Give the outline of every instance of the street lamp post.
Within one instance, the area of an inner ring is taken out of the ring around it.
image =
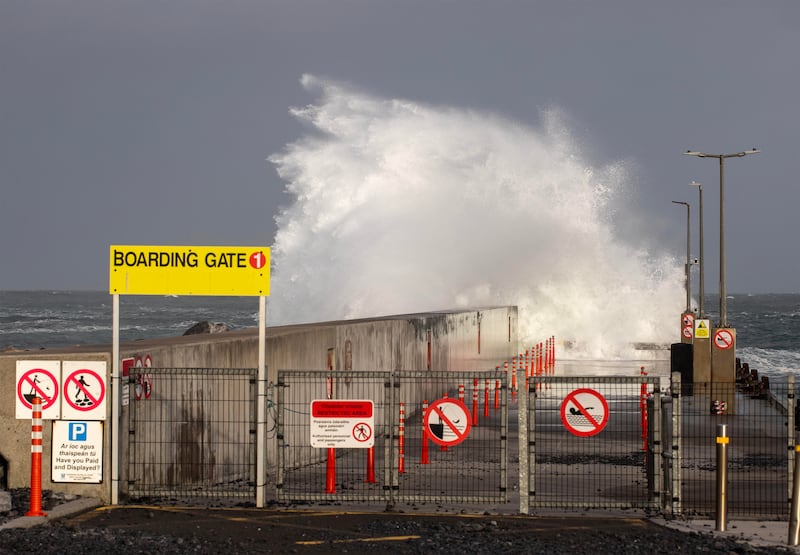
[[[699,319],[703,319],[705,315],[704,308],[704,298],[705,294],[704,287],[704,249],[703,226],[703,204],[702,183],[693,181],[689,184],[698,187],[699,193],[699,256],[698,260],[699,266],[699,289],[698,312]]]
[[[761,151],[754,148],[753,150],[729,154],[711,154],[695,151],[689,151],[685,152],[686,155],[695,156],[701,158],[715,158],[719,160],[720,190],[720,270],[719,275],[720,313],[720,328],[729,328],[727,320],[726,287],[726,270],[725,247],[724,220],[724,160],[728,158],[739,158],[751,154],[759,153]]]
[[[686,224],[686,252],[685,275],[686,303],[686,313],[691,312],[691,303],[690,258],[690,239],[691,235],[690,230],[690,205],[688,202],[676,201],[672,201],[672,203],[685,206],[687,215]]]

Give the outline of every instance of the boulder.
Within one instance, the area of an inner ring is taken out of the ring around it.
[[[9,491],[4,490],[0,490],[0,513],[8,512],[12,510],[12,497]]]
[[[226,332],[230,329],[225,323],[214,323],[207,321],[203,321],[195,324],[186,331],[184,332],[183,336],[201,334],[209,334]]]

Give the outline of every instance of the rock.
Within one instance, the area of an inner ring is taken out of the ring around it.
[[[203,321],[197,323],[188,329],[183,335],[185,336],[189,335],[202,334],[210,333],[209,334],[226,332],[230,329],[225,323],[214,323],[207,321]]]
[[[0,513],[8,512],[12,510],[12,498],[10,492],[4,490],[0,490]]]

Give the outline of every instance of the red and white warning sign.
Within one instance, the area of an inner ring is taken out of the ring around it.
[[[423,424],[428,433],[429,439],[440,446],[452,446],[462,442],[469,435],[471,428],[471,420],[470,411],[464,403],[456,399],[443,398],[435,401],[429,406],[423,418]]]
[[[20,360],[16,362],[16,419],[32,419],[32,402],[35,397],[39,397],[42,401],[42,418],[48,420],[60,419],[60,408],[59,397],[61,374],[61,361],[55,360],[25,361]]]
[[[562,422],[569,432],[577,436],[586,437],[595,435],[602,431],[608,422],[609,415],[608,403],[600,393],[591,389],[583,388],[572,391],[566,396],[561,405],[560,412]]]
[[[693,325],[683,326],[683,332],[682,330],[683,337],[684,337],[689,339],[693,337]]]
[[[683,315],[682,320],[684,328],[685,327],[694,327],[694,325],[695,317],[693,313],[689,312],[684,312]]]
[[[715,347],[721,350],[726,350],[731,348],[734,343],[734,339],[733,334],[730,330],[722,328],[724,329],[719,329],[714,332],[714,343]]]
[[[106,420],[106,414],[107,369],[105,361],[88,361],[84,362],[70,361],[63,361],[63,378],[62,390],[63,394],[62,409],[62,418],[68,420]]]
[[[370,400],[326,400],[315,400],[311,402],[310,441],[311,447],[320,448],[368,448],[374,446],[374,403]]]

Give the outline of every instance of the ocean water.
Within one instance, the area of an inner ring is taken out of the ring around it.
[[[112,340],[112,323],[113,317],[112,296],[106,292],[94,291],[0,291],[0,349],[11,347],[22,349],[56,348],[80,345],[110,344]],[[179,336],[198,321],[225,322],[230,328],[258,327],[258,299],[253,297],[182,297],[160,296],[120,296],[120,341],[124,342],[147,338]]]
[[[25,349],[57,348],[78,345],[110,344],[112,340],[112,296],[105,292],[67,291],[0,291],[0,350],[10,347]],[[737,354],[743,361],[778,382],[789,374],[800,375],[800,294],[730,295],[727,305],[729,323],[737,329]],[[223,322],[232,328],[258,327],[258,300],[250,297],[183,297],[121,296],[120,301],[120,338],[123,342],[146,338],[178,336],[199,321]],[[714,322],[718,317],[719,297],[709,296],[705,303],[708,318]],[[680,341],[677,336],[661,338],[665,344]],[[680,317],[678,313],[672,321],[676,328]],[[271,325],[268,301],[267,322]]]

